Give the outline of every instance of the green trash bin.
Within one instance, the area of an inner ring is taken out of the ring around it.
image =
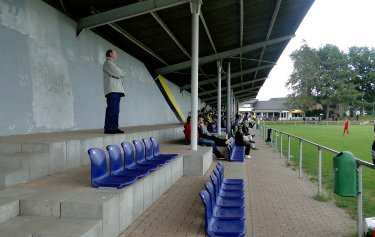
[[[358,183],[357,180],[357,167],[354,155],[351,152],[345,151],[336,155],[333,160],[334,164],[334,192],[339,195],[347,197],[353,197],[357,196],[358,189],[357,188]]]

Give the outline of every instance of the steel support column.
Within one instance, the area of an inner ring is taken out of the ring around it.
[[[217,93],[218,98],[217,99],[217,134],[220,135],[221,133],[221,95],[222,97],[221,92],[221,61],[219,60],[218,59],[217,64],[218,75],[217,88],[218,92]]]
[[[231,86],[230,88],[231,82],[231,68],[230,61],[228,61],[227,79],[227,95],[226,102],[227,100],[226,113],[226,127],[227,135],[229,136],[231,132],[230,118],[231,104]]]
[[[191,92],[192,100],[191,109],[191,149],[195,152],[197,149],[197,133],[198,115],[197,110],[198,112],[198,69],[199,51],[198,53],[199,47],[199,15],[201,4],[201,0],[195,0],[190,3],[191,8],[192,18],[192,53],[191,84],[192,85]]]

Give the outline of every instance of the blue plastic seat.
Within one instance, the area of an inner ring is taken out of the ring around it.
[[[208,182],[206,182],[205,185],[206,188],[209,193],[212,194],[212,195],[216,201],[216,205],[222,207],[236,207],[245,208],[245,199],[240,198],[236,198],[226,197],[217,196],[216,191],[216,189],[212,183]]]
[[[138,170],[147,173],[151,172],[157,169],[158,168],[152,165],[142,164],[137,164],[135,160],[134,149],[132,144],[128,142],[122,142],[121,145],[123,149],[124,153],[124,167],[125,169],[134,170]]]
[[[217,205],[216,202],[215,196],[213,192],[213,187],[211,183],[207,182],[208,183],[204,185],[207,186],[211,186],[210,190],[206,189],[210,196],[213,213],[213,217],[225,219],[244,219],[246,218],[245,213],[245,208],[243,207],[225,207]]]
[[[224,190],[228,191],[232,190],[237,191],[235,190],[240,190],[244,191],[244,183],[223,183],[223,174],[217,169],[219,168],[214,168],[213,173],[218,179],[219,185],[222,190]]]
[[[137,164],[148,165],[154,168],[157,168],[162,166],[164,164],[158,163],[160,162],[150,161],[145,159],[145,151],[143,142],[139,140],[133,140],[133,143],[135,148],[136,160]]]
[[[207,235],[212,237],[221,236],[229,237],[240,236],[244,236],[246,233],[246,225],[244,219],[227,219],[215,218],[212,213],[213,213],[211,204],[211,200],[208,192],[204,190],[200,191],[200,196],[205,208],[205,228]]]
[[[152,144],[150,140],[151,139],[143,138],[142,140],[144,145],[145,151],[145,159],[148,160],[157,162],[161,164],[166,164],[164,163],[170,162],[171,159],[167,159],[155,158],[153,154],[153,149]]]
[[[218,161],[216,165],[218,168],[219,166],[224,168],[224,163],[222,161]]]
[[[210,177],[211,181],[215,188],[216,196],[218,197],[235,198],[245,199],[245,194],[243,190],[225,190],[221,189],[221,187],[217,177],[213,174],[211,174]]]
[[[110,160],[110,174],[116,176],[135,176],[138,178],[140,178],[145,176],[150,172],[146,170],[137,169],[139,170],[125,168],[123,164],[123,161],[120,147],[119,147],[115,145],[107,145],[106,148],[108,152]],[[133,159],[134,161],[134,157],[133,155]]]
[[[108,174],[107,163],[107,159],[104,150],[99,148],[92,148],[88,150],[88,154],[90,158],[91,162],[91,182],[92,186],[98,188],[103,187],[122,188],[136,181],[137,177],[121,177],[111,176]]]
[[[161,154],[160,149],[159,143],[158,143],[156,138],[152,137],[150,137],[150,139],[152,143],[153,148],[154,156],[157,160],[158,158],[167,159],[172,159],[176,158],[178,154],[171,153],[169,154]]]
[[[222,183],[227,184],[244,184],[244,179],[226,179],[224,176],[224,166],[221,161],[220,163],[222,164],[220,164],[218,163],[215,168],[219,171],[220,175],[223,176],[222,179]]]
[[[245,147],[240,145],[236,145],[234,140],[228,145],[230,161],[235,162],[243,162],[245,157]]]

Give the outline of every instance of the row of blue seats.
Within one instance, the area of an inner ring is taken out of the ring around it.
[[[145,176],[149,173],[157,169],[178,156],[175,154],[161,154],[159,145],[156,139],[152,137],[149,139],[143,137],[142,141],[138,140],[133,141],[134,146],[128,142],[122,142],[121,145],[122,146],[124,155],[122,156],[120,147],[116,145],[107,145],[106,147],[109,157],[110,170],[108,172],[107,163],[107,157],[103,149],[99,148],[91,148],[87,151],[91,161],[91,182],[92,186],[98,188],[103,187],[122,188]]]
[[[235,144],[235,140],[233,139],[228,146],[229,152],[229,157],[230,161],[237,162],[243,162],[245,158],[245,146]]]
[[[228,179],[224,178],[224,166],[222,162],[219,162],[214,169],[212,174],[210,176],[211,182],[206,182],[205,185],[206,190],[200,191],[200,196],[205,208],[205,228],[207,235],[211,237],[218,236],[245,236],[246,232],[246,225],[245,204],[244,179]]]

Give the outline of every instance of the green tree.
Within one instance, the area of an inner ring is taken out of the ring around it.
[[[316,99],[314,96],[315,86],[313,82],[316,80],[318,68],[317,67],[318,63],[318,59],[317,55],[316,50],[310,47],[304,42],[302,46],[297,50],[293,52],[290,56],[293,61],[294,69],[289,79],[286,84],[287,86],[293,92],[289,95],[289,99],[288,101],[292,108],[299,108],[307,111],[312,103],[316,103]]]
[[[345,53],[341,51],[338,47],[330,44],[325,45],[317,50],[310,47],[304,42],[302,46],[291,54],[291,59],[293,60],[294,68],[292,73],[286,85],[293,91],[290,97],[292,102],[298,101],[299,104],[304,108],[308,107],[313,103],[321,103],[326,113],[327,118],[329,115],[329,109],[330,105],[341,104],[345,106],[350,106],[351,102],[361,95],[355,87],[353,80],[355,76],[354,71],[350,69],[349,62]]]
[[[353,80],[356,90],[362,93],[362,97],[355,101],[354,100],[353,106],[360,107],[361,109],[361,113],[363,116],[363,107],[372,107],[372,105],[375,101],[375,49],[371,49],[371,50],[367,47],[358,47],[354,46],[349,48],[348,57],[350,65],[351,70],[356,72],[356,74]]]
[[[318,50],[320,78],[319,82],[321,90],[318,100],[323,106],[326,110],[326,116],[329,116],[329,106],[332,105],[339,104],[343,105],[347,107],[348,106],[359,97],[361,96],[361,93],[356,90],[353,80],[355,76],[355,71],[351,70],[350,71],[349,62],[345,53],[344,53],[336,46],[328,44],[322,47]]]

